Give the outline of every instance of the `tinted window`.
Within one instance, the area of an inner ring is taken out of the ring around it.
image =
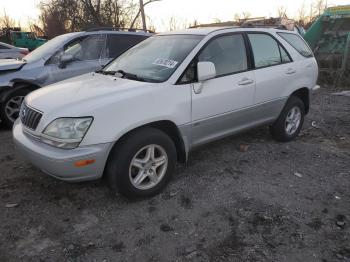
[[[281,57],[282,63],[286,63],[291,62],[291,60],[289,56],[285,50],[285,49],[280,46]]]
[[[302,55],[306,57],[312,57],[313,55],[312,51],[302,38],[298,35],[289,33],[277,33],[292,46]]]
[[[214,63],[216,70],[217,76],[220,76],[242,71],[247,70],[247,59],[245,45],[244,41],[243,36],[239,34],[229,35],[220,37],[215,39],[208,44],[201,52],[198,57],[198,61],[208,61]]]
[[[270,36],[266,34],[248,34],[249,38],[252,48],[254,57],[255,67],[258,68],[274,65],[282,63],[281,62],[281,58],[279,48],[279,46],[276,40],[275,40]]]
[[[105,36],[103,35],[90,35],[90,36],[83,38],[81,38],[71,43],[65,47],[64,54],[68,54],[72,55],[74,59],[79,61],[90,60],[96,60],[100,58],[102,54],[105,44]]]
[[[148,37],[144,36],[138,35],[108,35],[108,55],[106,55],[110,58],[115,58],[119,56],[121,54],[135,45],[144,40]]]

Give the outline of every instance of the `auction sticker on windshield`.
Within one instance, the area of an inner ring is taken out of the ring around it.
[[[158,58],[151,64],[162,66],[169,68],[174,68],[177,64],[178,62],[173,60],[160,58]]]

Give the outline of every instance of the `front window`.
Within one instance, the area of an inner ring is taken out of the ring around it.
[[[85,38],[81,38],[73,42],[72,42],[64,48],[64,55],[72,55],[74,60],[80,61],[91,60],[96,60],[101,58],[103,50],[104,50],[105,42],[105,35],[91,35]]]
[[[204,61],[208,61],[214,63],[216,71],[217,77],[244,71],[248,69],[247,64],[247,58],[245,45],[243,37],[241,34],[230,35],[222,36],[211,41],[199,55],[198,60],[199,62]]]
[[[48,58],[52,53],[54,51],[58,49],[66,39],[67,37],[67,35],[61,35],[56,37],[44,44],[37,48],[33,51],[24,57],[23,60],[27,61],[28,62],[34,62],[39,60],[42,59]]]
[[[193,35],[161,35],[152,37],[142,42],[133,48],[127,51],[108,65],[100,72],[112,74],[120,73],[122,77],[129,78],[141,81],[158,82],[162,82],[166,81],[183,61],[194,47],[199,43],[203,36]]]

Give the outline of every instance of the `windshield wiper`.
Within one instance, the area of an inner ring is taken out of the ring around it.
[[[134,80],[145,82],[146,82],[148,81],[144,78],[138,76],[138,75],[126,72],[123,70],[117,70],[116,73],[118,73],[122,75],[121,79],[122,78],[124,78]]]
[[[116,71],[106,71],[102,69],[98,69],[100,70],[96,70],[95,73],[99,73],[105,75],[114,75],[118,72]]]
[[[99,73],[105,75],[111,75],[115,76],[116,74],[120,74],[121,76],[121,78],[125,78],[127,79],[140,81],[145,82],[150,82],[144,78],[138,76],[138,75],[126,72],[123,70],[111,71],[107,71],[100,69],[101,70],[97,70],[94,72]]]

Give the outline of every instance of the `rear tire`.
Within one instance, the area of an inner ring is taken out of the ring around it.
[[[13,125],[14,121],[18,118],[21,105],[26,95],[30,93],[31,91],[25,88],[20,88],[22,89],[13,90],[9,90],[7,94],[5,94],[5,99],[3,103],[1,103],[0,108],[0,118],[2,122],[3,125],[7,128],[11,128]]]
[[[280,114],[278,118],[272,126],[270,126],[270,133],[274,139],[280,142],[287,142],[293,140],[299,133],[302,127],[304,121],[305,111],[305,106],[302,100],[295,96],[291,96],[288,100],[285,106]]]
[[[105,175],[109,186],[114,193],[119,192],[127,198],[151,197],[159,193],[168,183],[174,171],[177,159],[176,147],[170,137],[158,129],[146,127],[135,131],[128,135],[115,145],[109,156],[105,171]]]

